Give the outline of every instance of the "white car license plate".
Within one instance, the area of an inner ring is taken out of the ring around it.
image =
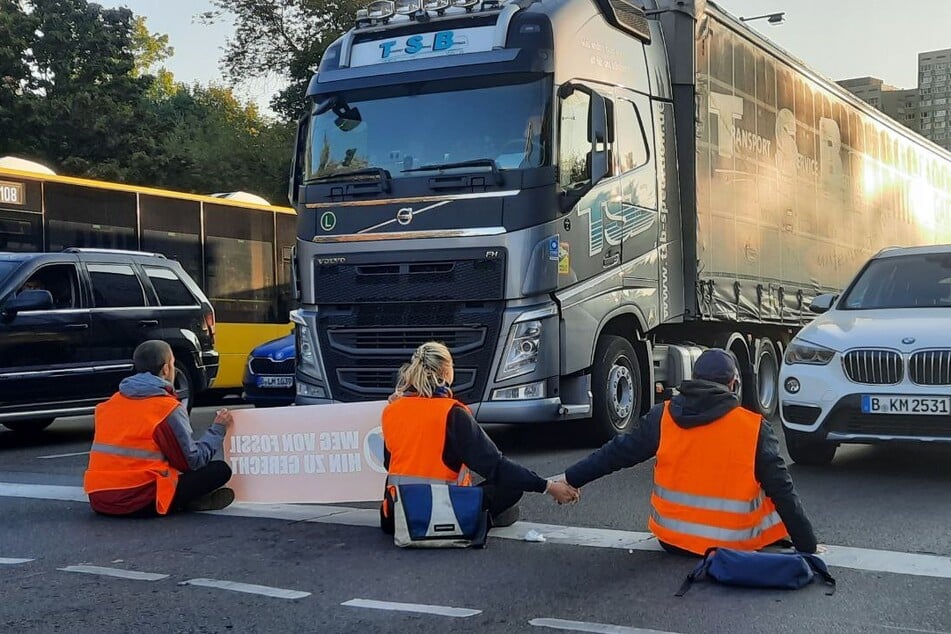
[[[263,388],[288,388],[293,386],[294,382],[294,376],[259,376],[255,378],[257,386]]]
[[[862,395],[862,412],[868,414],[934,415],[946,415],[951,414],[951,397],[922,397],[875,395]]]

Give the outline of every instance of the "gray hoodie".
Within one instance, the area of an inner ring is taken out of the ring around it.
[[[189,469],[194,470],[205,467],[222,448],[226,427],[213,423],[199,441],[193,440],[193,432],[187,411],[182,404],[175,408],[162,423],[168,426],[180,446]],[[165,395],[174,393],[172,385],[158,376],[145,372],[128,377],[120,382],[119,391],[123,396],[134,399],[139,399]]]

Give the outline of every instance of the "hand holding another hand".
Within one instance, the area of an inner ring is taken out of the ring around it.
[[[580,491],[573,487],[563,480],[550,480],[547,491],[558,504],[573,504],[580,500]]]

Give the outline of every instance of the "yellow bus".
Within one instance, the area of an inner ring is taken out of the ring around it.
[[[215,346],[220,355],[220,367],[214,389],[239,390],[249,351],[262,342],[288,334],[292,330],[287,317],[293,300],[291,292],[291,257],[296,238],[296,213],[290,208],[89,180],[0,167],[0,251],[17,252],[58,251],[70,247],[104,248],[155,252],[180,262],[214,305],[216,321]]]

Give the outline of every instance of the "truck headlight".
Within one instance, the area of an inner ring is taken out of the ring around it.
[[[304,318],[296,311],[292,311],[290,315],[292,321],[295,325],[296,349],[296,367],[312,378],[322,379],[318,354],[316,349],[312,331]]]
[[[835,355],[835,351],[825,347],[803,341],[794,341],[788,346],[784,359],[786,364],[791,365],[801,364],[826,366],[831,362]]]
[[[532,372],[536,367],[542,332],[542,322],[535,320],[513,323],[508,340],[504,360],[498,374],[497,380],[501,381]]]

